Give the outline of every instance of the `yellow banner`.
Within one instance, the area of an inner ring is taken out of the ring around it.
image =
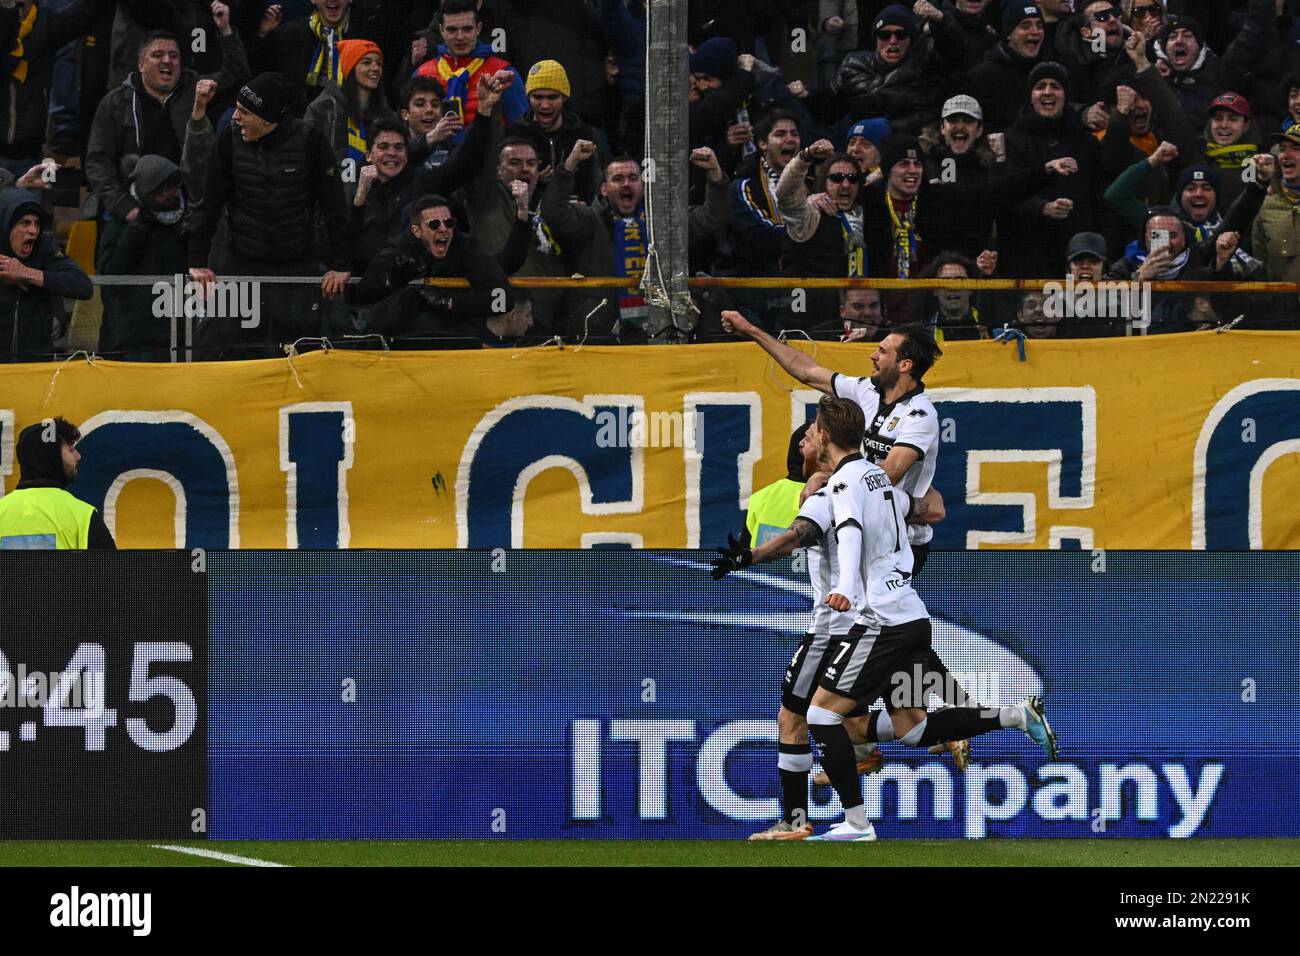
[[[102,362],[0,366],[0,473],[8,490],[18,481],[13,436],[26,425],[60,414],[81,426],[83,460],[73,492],[101,509],[123,547],[364,548],[535,547],[710,547],[741,526],[749,494],[784,474],[788,437],[819,397],[784,375],[755,344],[422,353],[318,352],[293,359],[224,364],[152,365]],[[1031,343],[1022,363],[1013,344],[955,342],[926,378],[939,412],[941,442],[935,482],[945,496],[949,518],[936,529],[935,547],[1300,549],[1300,333],[1237,332]],[[869,375],[871,346],[804,343],[822,365],[854,375]]]

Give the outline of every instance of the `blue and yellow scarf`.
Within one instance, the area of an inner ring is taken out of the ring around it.
[[[319,41],[316,51],[308,70],[306,82],[309,87],[321,87],[330,85],[341,86],[343,81],[338,45],[347,30],[350,14],[350,10],[336,29],[328,27],[323,21],[318,13],[313,13],[309,19],[309,28]]]

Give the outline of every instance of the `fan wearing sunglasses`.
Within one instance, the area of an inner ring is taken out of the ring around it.
[[[936,118],[945,88],[961,67],[965,52],[964,34],[955,17],[926,0],[917,0],[914,10],[900,4],[884,7],[872,22],[874,48],[853,53],[844,60],[836,77],[834,89],[842,107],[849,115],[887,118],[895,131],[917,132]]]
[[[863,210],[859,201],[863,176],[855,159],[847,153],[836,152],[831,142],[823,138],[804,150],[786,166],[778,183],[776,197],[786,228],[781,257],[781,272],[785,276],[842,278],[867,276]],[[821,325],[840,325],[835,308],[835,293],[831,290],[816,290],[808,294],[806,311],[785,319],[785,326],[811,329]],[[808,195],[807,176],[814,163],[818,166],[813,195]]]
[[[1090,0],[1078,5],[1078,13],[1057,33],[1055,59],[1067,68],[1069,75],[1068,99],[1072,103],[1085,104],[1087,108],[1082,117],[1086,126],[1095,131],[1105,129],[1108,119],[1108,112],[1102,100],[1112,74],[1119,70],[1131,73],[1131,67],[1124,49],[1125,31],[1122,21],[1122,11],[1110,0]]]
[[[1160,30],[1164,23],[1165,13],[1165,5],[1164,0],[1124,0],[1123,6],[1126,11],[1126,22],[1129,27],[1151,36]]]
[[[473,237],[462,233],[445,197],[429,194],[414,202],[409,230],[395,239],[372,261],[356,291],[357,304],[381,303],[370,314],[369,330],[392,337],[442,335],[483,339],[487,334],[487,321],[494,316],[499,318],[514,309],[513,295],[505,274],[492,254]],[[409,283],[428,278],[463,278],[469,280],[469,288],[443,288]]]

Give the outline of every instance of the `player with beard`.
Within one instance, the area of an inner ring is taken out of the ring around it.
[[[806,484],[799,513],[786,531],[750,549],[731,538],[727,548],[717,548],[720,557],[713,562],[712,578],[719,580],[733,571],[785,557],[798,548],[806,548],[808,570],[813,592],[813,611],[808,630],[785,671],[778,717],[779,739],[778,767],[782,786],[782,819],[766,830],[752,834],[750,840],[804,840],[814,833],[808,817],[808,777],[813,761],[806,717],[809,702],[829,661],[826,652],[833,642],[843,642],[853,623],[853,614],[833,610],[822,600],[839,579],[835,534],[832,525],[829,495],[823,487],[829,475],[818,471],[821,442],[815,421],[794,432]],[[878,772],[885,762],[875,744],[865,742],[867,718],[865,705],[845,720],[854,745],[858,774]],[[943,519],[942,499],[934,488],[914,504],[910,520],[936,522]]]
[[[1059,755],[1056,738],[1045,718],[1043,700],[1033,696],[1011,708],[950,707],[928,715],[924,709],[932,675],[916,680],[932,655],[930,614],[912,587],[913,554],[906,546],[904,523],[915,504],[913,497],[901,495],[881,468],[865,460],[857,450],[865,432],[862,410],[854,401],[828,396],[819,401],[816,427],[821,465],[832,468],[829,491],[839,574],[834,590],[822,600],[835,611],[856,611],[854,626],[846,638],[827,649],[832,656],[807,712],[808,724],[822,754],[822,762],[845,811],[845,820],[814,840],[841,842],[871,841],[877,838],[864,806],[860,780],[854,769],[852,743],[843,721],[864,702],[883,695],[890,712],[875,712],[870,721],[879,736],[891,736],[907,746],[920,747],[956,737],[967,738],[1003,728],[1020,728],[1054,760]]]
[[[849,376],[821,367],[811,357],[754,326],[738,312],[724,311],[721,318],[726,331],[753,339],[793,378],[824,393],[853,401],[862,410],[867,425],[861,447],[867,460],[879,465],[897,488],[918,499],[930,490],[938,453],[938,415],[924,392],[923,376],[943,352],[928,333],[916,328],[896,329],[885,336],[871,356],[874,373],[870,379]],[[936,654],[930,651],[927,668],[941,677],[945,702],[962,707],[972,701]],[[933,531],[925,525],[912,525],[907,531],[913,554],[913,573],[919,574],[928,554]],[[969,747],[959,740],[954,747],[954,758],[963,770],[969,758]]]

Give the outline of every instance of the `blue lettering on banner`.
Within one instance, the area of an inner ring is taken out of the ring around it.
[[[689,470],[687,499],[688,546],[697,546],[701,543],[726,541],[728,535],[745,526],[747,501],[752,491],[752,466],[757,457],[756,444],[761,438],[756,419],[757,405],[752,403],[747,393],[739,393],[725,402],[715,402],[706,396],[687,397],[687,414],[697,415],[702,424],[694,449],[686,449]]]
[[[289,547],[318,550],[348,547],[350,540],[346,473],[352,464],[356,430],[350,403],[312,403],[281,408],[281,469],[287,473],[287,543]]]
[[[935,389],[931,394],[941,421],[951,418],[955,423],[956,442],[940,442],[933,484],[944,493],[947,519],[934,527],[934,549],[975,548],[982,542],[1032,544],[1037,538],[1035,490],[1012,494],[988,495],[996,501],[985,501],[979,484],[982,464],[1001,462],[1045,462],[1048,467],[1046,490],[1049,508],[1092,508],[1095,488],[1096,450],[1095,392],[1090,388],[964,389]],[[1010,496],[1019,500],[1004,504]]]
[[[1282,455],[1300,453],[1300,379],[1267,379],[1244,383],[1223,396],[1206,419],[1196,446],[1193,479],[1193,548],[1225,551],[1263,548],[1263,480],[1269,466]]]
[[[167,484],[176,496],[178,534],[177,547],[238,548],[239,491],[234,457],[224,439],[210,425],[190,413],[179,411],[147,412],[107,411],[95,416],[81,426],[83,436],[78,446],[83,456],[76,481],[71,490],[84,501],[100,509],[110,527],[114,527],[117,499],[126,483],[137,478],[154,478]]]
[[[643,506],[642,449],[597,441],[601,426],[596,417],[602,413],[618,417],[620,404],[641,409],[640,397],[623,396],[617,405],[589,396],[585,402],[554,396],[529,396],[504,403],[486,416],[475,429],[463,452],[457,482],[458,548],[522,547],[523,540],[523,507],[528,481],[552,467],[569,469],[579,484],[583,514],[639,513]]]

